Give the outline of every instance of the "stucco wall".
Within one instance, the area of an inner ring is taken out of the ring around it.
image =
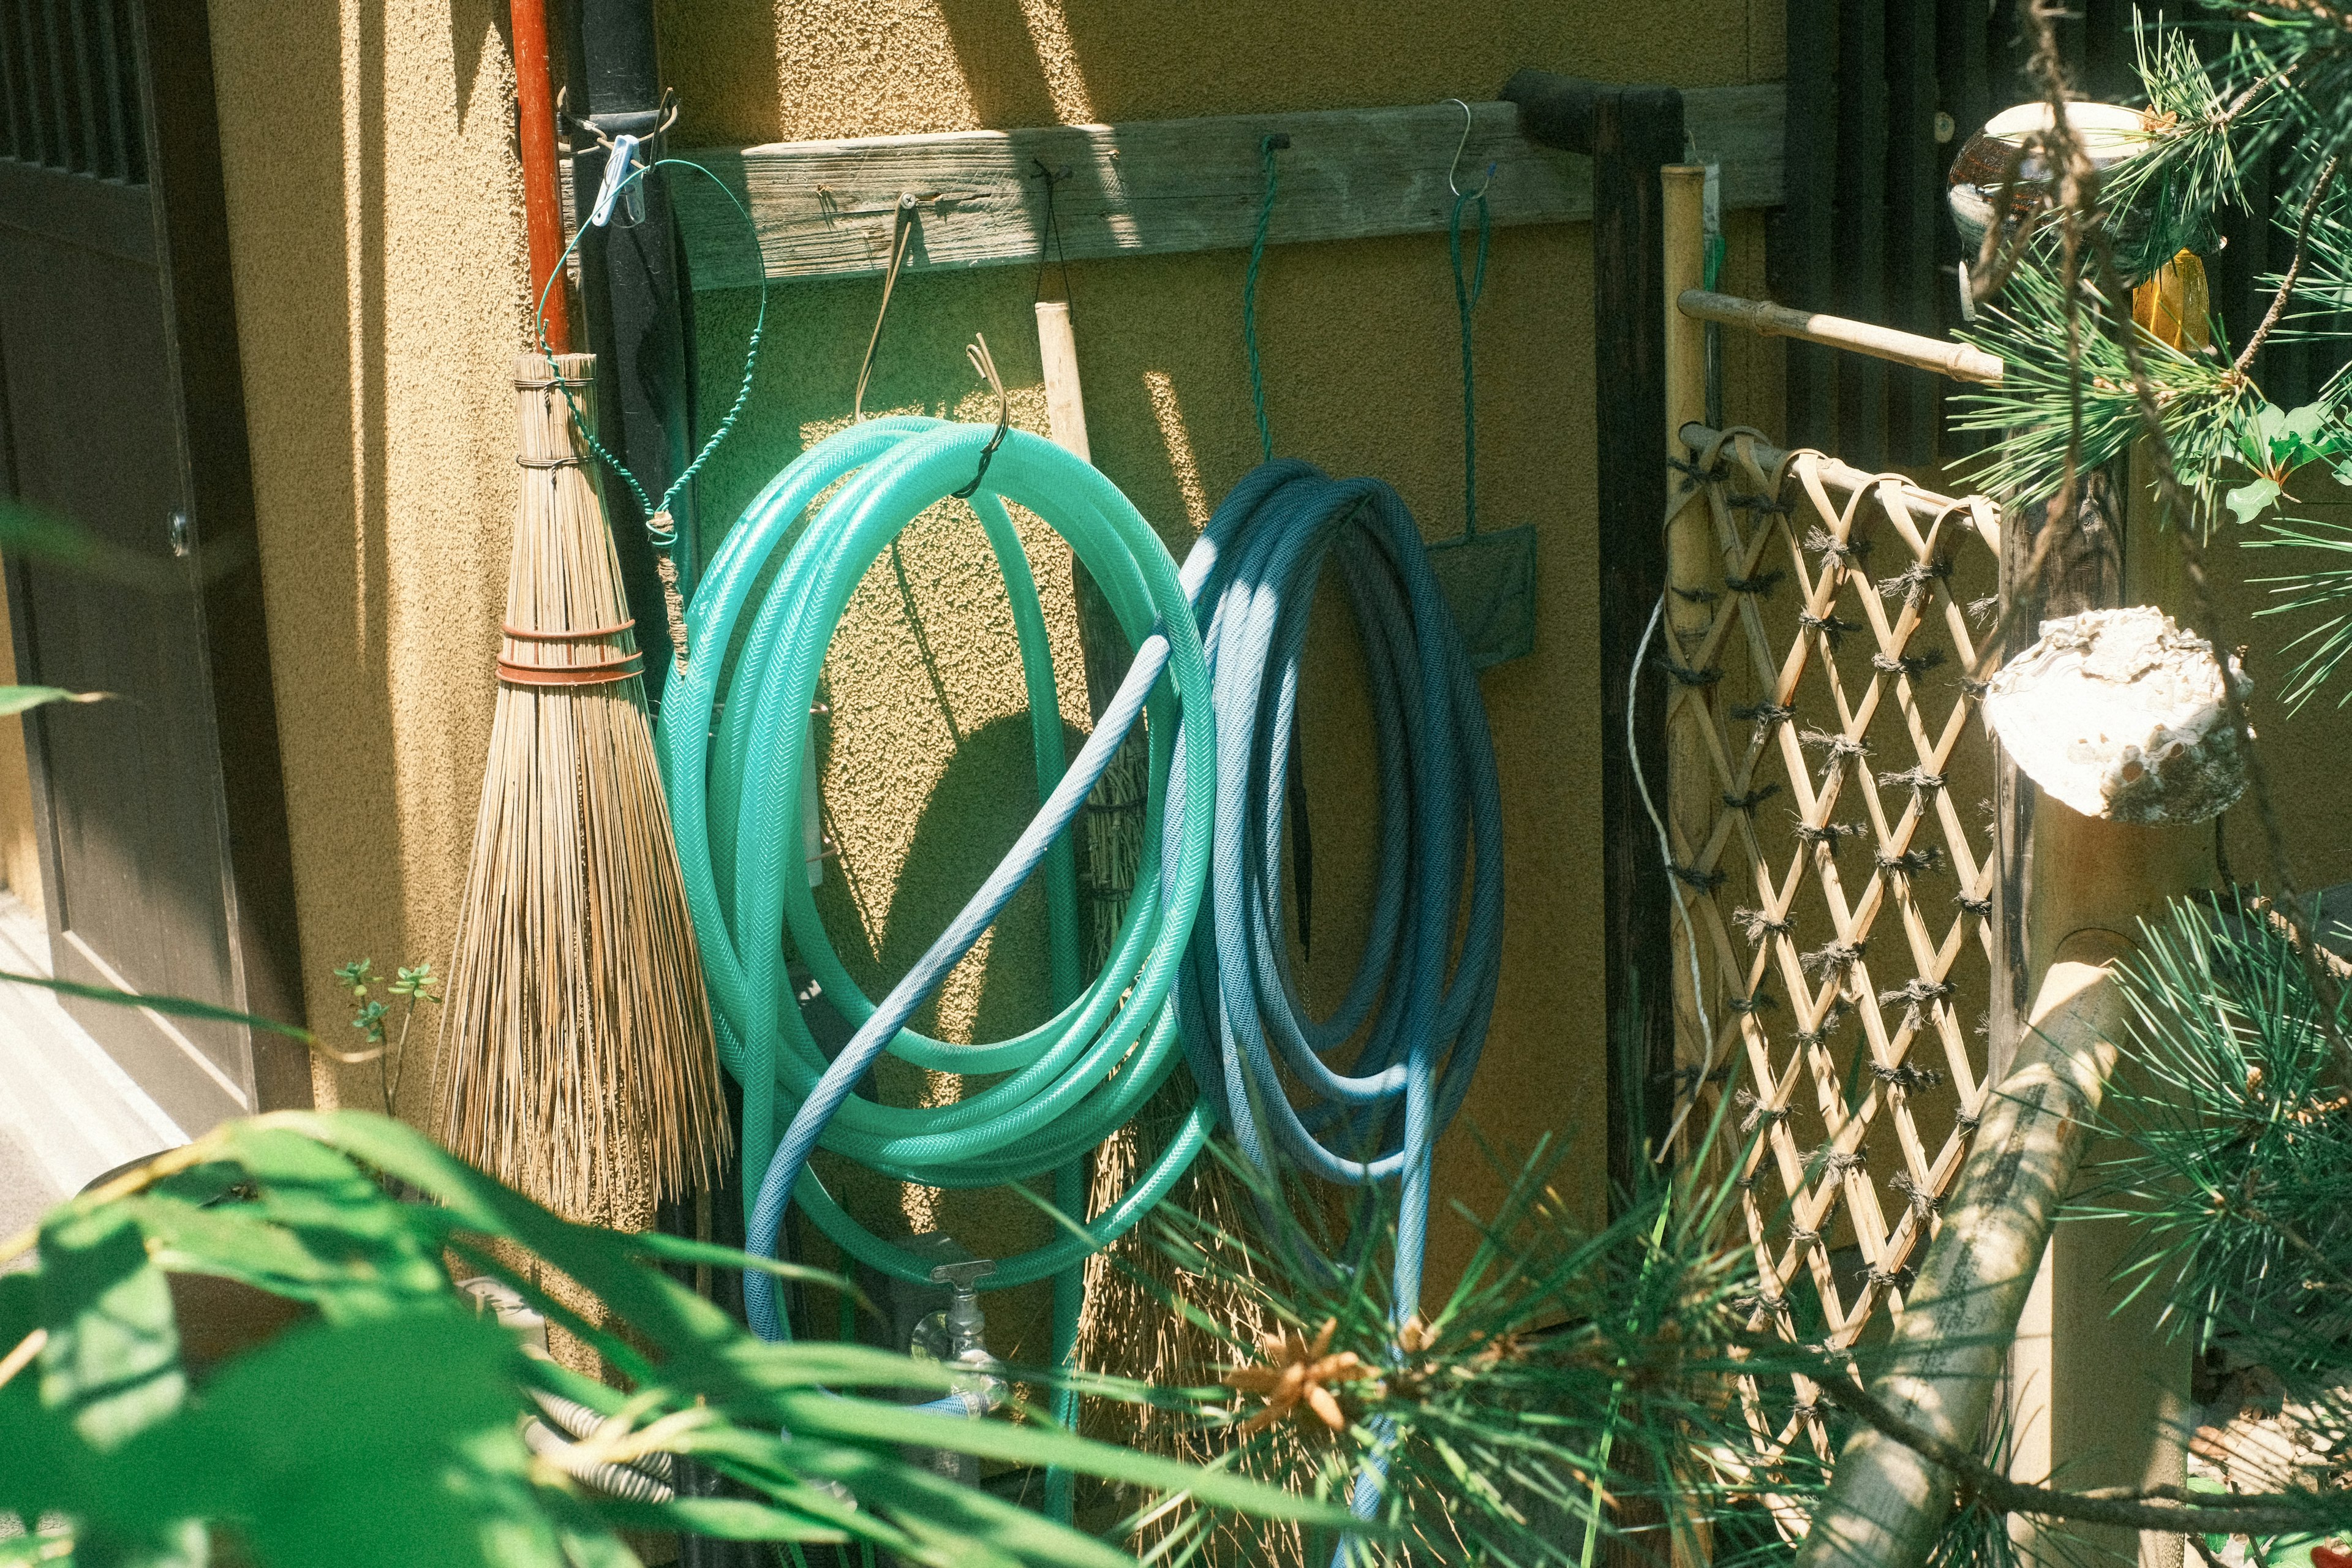
[[[682,89],[682,144],[928,132],[1066,121],[1114,121],[1489,98],[1517,65],[1696,86],[1776,79],[1779,17],[1717,0],[1660,8],[1633,28],[1620,7],[1204,5],[1145,12],[1106,5],[816,5],[696,2],[666,9],[665,71]],[[1479,327],[1481,521],[1538,526],[1541,594],[1537,654],[1485,677],[1504,784],[1509,903],[1501,996],[1481,1079],[1440,1159],[1443,1196],[1491,1208],[1498,1185],[1467,1129],[1506,1146],[1559,1132],[1589,1155],[1572,1167],[1579,1199],[1598,1205],[1603,1097],[1601,978],[1593,927],[1599,872],[1590,241],[1579,225],[1497,235]],[[828,883],[828,908],[853,963],[862,944],[877,981],[912,956],[1019,826],[1026,758],[1009,620],[993,584],[975,526],[934,524],[908,557],[911,603],[877,593],[855,610],[830,671],[835,718],[825,786],[830,823],[852,875]],[[1459,350],[1443,236],[1281,248],[1269,256],[1258,305],[1276,450],[1394,482],[1434,540],[1461,527]],[[1238,316],[1244,256],[1234,252],[1076,266],[1069,278],[1093,454],[1180,555],[1224,490],[1258,461]],[[1304,710],[1318,886],[1308,993],[1328,1004],[1350,974],[1363,931],[1372,851],[1371,764],[1352,637],[1338,595],[1319,605]],[[861,280],[776,289],[752,431],[717,463],[702,493],[706,531],[716,529],[803,443],[843,421],[879,289]],[[982,416],[960,344],[982,330],[1014,385],[1037,383],[1033,272],[1024,267],[902,282],[868,406]],[[943,1023],[991,1038],[1034,1022],[1042,1009],[1042,915],[1034,907],[1000,924],[977,1001]],[[705,404],[730,392],[751,300],[748,294],[698,300]],[[914,621],[938,649],[985,620],[991,677],[930,686],[915,674]],[[1778,396],[1757,372],[1778,355],[1736,344],[1733,405],[1774,424]],[[1072,664],[1066,552],[1041,555],[1066,669]],[[1761,226],[1737,222],[1730,287],[1760,292]],[[1473,1237],[1447,1215],[1433,1237],[1433,1279],[1451,1279]],[[982,1205],[926,1203],[952,1231],[991,1226]],[[1015,419],[1042,430],[1042,397],[1016,397]],[[954,833],[936,835],[932,814],[952,798]],[[1721,47],[1690,56],[1673,40],[1705,35]],[[908,870],[869,888],[860,866]]]
[[[425,958],[445,972],[488,741],[498,627],[516,495],[511,359],[523,336],[526,284],[503,0],[352,0],[299,5],[221,0],[210,11],[256,491],[310,1018],[331,1037],[351,1015],[328,972],[349,958],[373,955],[378,970]],[[377,1104],[373,1068],[318,1068],[320,1103]],[[402,1089],[404,1113],[422,1115],[430,1088],[431,1030]]]
[[[248,406],[311,1016],[331,1033],[347,1012],[326,971],[349,956],[446,963],[490,723],[492,668],[515,489],[508,359],[522,337],[525,286],[503,5],[495,0],[211,1]],[[663,10],[666,75],[682,92],[679,145],[1486,98],[1516,66],[1689,86],[1778,79],[1780,17],[1771,0],[1557,5],[1202,3],[1147,8],[1104,0],[675,0]],[[1510,893],[1501,1000],[1479,1085],[1441,1156],[1441,1197],[1489,1206],[1498,1188],[1466,1129],[1505,1146],[1554,1131],[1572,1140],[1574,1198],[1599,1205],[1602,1104],[1593,406],[1588,232],[1571,226],[1500,234],[1479,321],[1482,518],[1538,526],[1542,602],[1537,654],[1485,678],[1503,774]],[[975,527],[941,518],[908,537],[907,584],[869,582],[835,647],[825,796],[843,856],[824,897],[838,945],[877,980],[918,952],[1013,832],[1029,790],[1009,620]],[[1269,258],[1260,308],[1276,448],[1397,484],[1433,539],[1459,527],[1458,351],[1442,237],[1282,248]],[[1180,552],[1219,496],[1256,460],[1238,329],[1241,255],[1213,254],[1073,268],[1077,333],[1096,458]],[[752,416],[701,489],[706,534],[795,451],[843,423],[878,288],[853,281],[777,289]],[[1027,427],[1044,426],[1025,268],[904,283],[869,407],[981,414],[960,344],[986,331]],[[1314,642],[1305,717],[1319,886],[1311,989],[1325,993],[1353,960],[1370,854],[1366,752],[1344,613],[1334,600]],[[1022,1026],[1043,1005],[1041,917],[1019,904],[941,1004],[941,1027],[987,1037]],[[2290,806],[2313,821],[2346,737],[2330,719],[2301,725],[2273,754]],[[706,405],[730,394],[750,297],[698,300]],[[1731,416],[1778,428],[1778,350],[1730,336]],[[1052,548],[1040,560],[1071,720],[1083,720],[1066,565]],[[1761,294],[1761,221],[1735,220],[1727,289]],[[373,1102],[372,1069],[320,1072],[320,1101]],[[1442,1282],[1467,1251],[1468,1229],[1441,1213],[1431,1269]],[[421,1117],[431,1076],[422,1057],[408,1074],[404,1111]]]

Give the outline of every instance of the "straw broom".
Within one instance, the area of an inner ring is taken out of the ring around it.
[[[642,665],[586,444],[565,400],[593,420],[593,354],[523,355],[515,363],[523,480],[511,561],[494,728],[443,1021],[439,1093],[442,1139],[452,1152],[569,1217],[623,1228],[645,1229],[657,1203],[710,1184],[730,1142],[709,1008],[646,716]]]

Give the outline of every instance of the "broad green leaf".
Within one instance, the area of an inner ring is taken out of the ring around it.
[[[41,1271],[37,1277],[42,1322],[48,1334],[38,1358],[41,1405],[63,1417],[82,1440],[100,1452],[111,1450],[180,1407],[186,1389],[171,1295],[163,1272],[152,1265],[139,1227],[129,1214],[110,1207],[86,1215],[65,1209],[52,1215],[40,1233]]]
[[[316,1305],[331,1321],[380,1315],[418,1297],[447,1294],[448,1283],[425,1249],[371,1249],[381,1266],[355,1269],[352,1265],[367,1255],[314,1223],[300,1231],[273,1221],[274,1194],[266,1193],[260,1202],[195,1205],[164,1194],[142,1194],[124,1200],[124,1208],[137,1217],[152,1242],[157,1264],[172,1271],[226,1278],[278,1296]]]
[[[43,705],[55,702],[87,703],[107,700],[112,694],[102,692],[77,692],[56,687],[34,685],[0,685],[0,718],[16,715]]]
[[[2260,473],[2273,467],[2274,447],[2286,428],[2287,417],[2284,412],[2265,401],[2247,409],[2242,417],[2240,444],[2247,465]]]
[[[2275,502],[2283,492],[2279,482],[2267,478],[2258,478],[2248,483],[2226,492],[2223,500],[2241,524],[2250,524]]]
[[[295,1328],[225,1365],[184,1417],[152,1431],[121,1453],[122,1487],[143,1486],[173,1508],[230,1523],[268,1568],[404,1568],[423,1562],[556,1567],[562,1552],[530,1476],[530,1458],[520,1440],[522,1355],[513,1334],[453,1303],[345,1326],[323,1322]]]
[[[2340,455],[2352,447],[2352,440],[2340,422],[2332,421],[2327,405],[2315,402],[2289,412],[2282,423],[2281,436],[2290,447],[2289,457],[2295,466],[2322,458]]]

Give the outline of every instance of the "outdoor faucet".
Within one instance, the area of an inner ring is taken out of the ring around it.
[[[932,1282],[950,1287],[954,1293],[951,1304],[943,1315],[945,1360],[992,1367],[997,1363],[985,1346],[985,1318],[977,1295],[980,1282],[996,1271],[993,1260],[978,1259],[938,1265],[929,1272]]]

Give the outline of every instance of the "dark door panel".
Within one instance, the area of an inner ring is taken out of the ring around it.
[[[289,1016],[293,995],[290,889],[236,368],[226,237],[201,5],[159,0],[152,16],[130,0],[0,0],[0,397],[9,489],[25,501],[74,521],[129,569],[94,573],[40,559],[10,563],[21,679],[114,694],[116,701],[38,711],[29,727],[43,820],[55,967],[64,978]],[[307,1073],[270,1060],[244,1027],[68,1000],[83,1026],[192,1133],[269,1101],[307,1099]],[[224,768],[222,705],[236,710],[239,757]]]

